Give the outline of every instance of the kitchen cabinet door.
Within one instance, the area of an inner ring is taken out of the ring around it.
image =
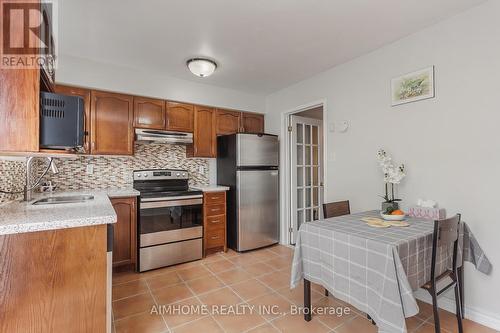
[[[264,133],[264,116],[265,115],[256,113],[242,112],[242,132],[245,133]]]
[[[133,129],[133,97],[128,95],[119,94],[99,91],[91,91],[91,150],[92,154],[101,155],[133,155],[134,132]]]
[[[163,130],[166,126],[166,122],[165,101],[161,100],[141,97],[134,97],[134,128],[154,129]]]
[[[91,105],[91,91],[87,89],[83,88],[74,87],[61,85],[56,85],[55,92],[61,94],[71,96],[77,96],[83,98],[84,102],[84,112],[85,118],[84,131],[84,151],[86,154],[90,153],[90,139],[91,117],[91,111],[90,113]]]
[[[113,267],[125,265],[136,264],[136,251],[137,247],[136,228],[136,200],[135,196],[130,198],[120,198],[110,199],[117,216],[117,221],[114,225],[113,254]]]
[[[216,118],[216,131],[217,135],[224,135],[238,133],[240,130],[240,126],[241,112],[221,109],[217,109]]]
[[[167,120],[167,124],[166,128],[167,130],[183,132],[194,132],[194,106],[190,104],[181,103],[173,102],[167,102],[166,105]]]
[[[187,157],[200,157],[211,158],[216,157],[216,140],[215,117],[215,109],[201,106],[195,106],[194,115],[194,126],[193,145],[187,147]]]

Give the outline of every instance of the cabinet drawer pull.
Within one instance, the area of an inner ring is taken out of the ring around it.
[[[217,200],[221,198],[217,196],[216,196],[212,196],[211,199],[213,200]]]
[[[212,236],[211,239],[214,240],[218,239],[221,237],[219,236]]]
[[[218,211],[221,209],[219,208],[212,208],[211,211],[214,212]]]
[[[211,223],[215,223],[213,224],[218,223],[222,222],[218,219],[219,220],[212,220]]]

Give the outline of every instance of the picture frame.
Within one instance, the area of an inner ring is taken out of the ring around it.
[[[391,80],[391,96],[392,106],[398,106],[398,105],[410,103],[435,97],[434,66],[431,66],[426,68],[402,75]]]

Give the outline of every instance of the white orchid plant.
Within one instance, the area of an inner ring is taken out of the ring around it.
[[[387,154],[385,150],[380,149],[377,154],[378,159],[379,163],[384,175],[385,189],[385,194],[383,197],[386,203],[392,203],[397,202],[402,200],[400,199],[396,199],[394,193],[394,185],[400,184],[406,175],[404,163],[398,166],[396,166],[393,164],[391,156]],[[389,196],[389,183],[391,187],[391,196]]]

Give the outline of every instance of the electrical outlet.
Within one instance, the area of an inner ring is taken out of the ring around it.
[[[200,172],[198,173],[204,174],[205,170],[204,166],[199,166],[198,171]]]
[[[93,175],[94,173],[94,165],[92,164],[88,164],[86,167],[86,174],[89,175]]]

